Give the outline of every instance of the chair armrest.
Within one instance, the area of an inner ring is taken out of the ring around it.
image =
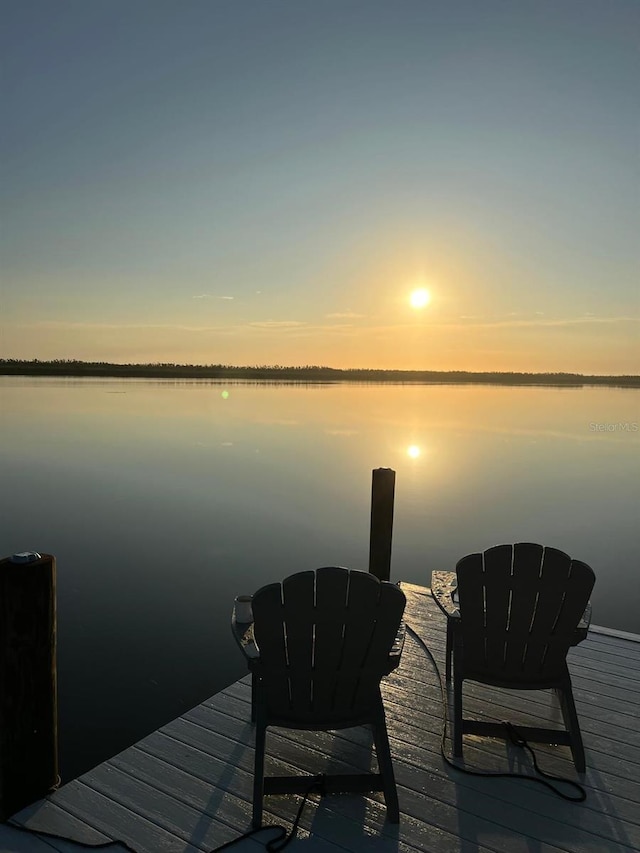
[[[438,606],[448,619],[460,619],[460,615],[459,606],[457,598],[457,577],[455,572],[432,571],[431,590],[432,596]]]
[[[404,621],[401,621],[391,649],[389,653],[388,662],[390,669],[394,669],[398,667],[401,658],[406,636],[406,625]]]
[[[576,645],[586,638],[590,625],[592,613],[592,606],[590,600],[586,606],[585,610],[577,626],[572,645]]]
[[[240,622],[236,619],[235,608],[232,614],[231,627],[234,638],[249,663],[259,658],[259,652],[255,640],[253,627],[254,623]]]

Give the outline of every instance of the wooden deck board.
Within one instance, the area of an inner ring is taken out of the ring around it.
[[[400,827],[388,825],[382,795],[313,797],[305,810],[298,839],[289,849],[335,851],[470,853],[626,853],[640,850],[640,666],[640,644],[627,639],[593,633],[570,654],[570,667],[587,756],[586,803],[574,804],[556,798],[547,790],[528,781],[467,777],[446,766],[440,755],[442,708],[438,679],[417,641],[408,635],[400,668],[385,681],[384,694],[401,810]],[[21,824],[69,836],[87,844],[120,838],[142,853],[203,853],[237,836],[250,827],[253,768],[253,729],[250,722],[250,685],[248,676],[15,817]],[[267,773],[357,772],[376,766],[369,733],[363,728],[334,733],[269,730],[267,745]],[[524,722],[561,721],[555,698],[548,692],[505,691],[465,684],[465,709],[483,718]],[[425,588],[403,584],[408,600],[406,620],[423,637],[440,667],[444,669],[445,621]],[[500,740],[465,737],[465,762],[470,768],[490,771],[514,769],[530,772],[529,758]],[[550,772],[578,779],[567,747],[538,746],[539,763]],[[300,799],[296,797],[266,797],[265,821],[290,826]],[[0,826],[0,851],[69,852],[77,847],[48,839],[20,847],[25,838],[5,840]],[[254,840],[243,841],[237,850],[264,849]]]
[[[37,812],[39,820],[49,833],[65,836],[75,840],[81,839],[83,843],[96,845],[111,841],[111,837],[100,832],[91,824],[77,817],[59,804],[48,800],[33,805],[24,810],[21,814],[25,821],[29,814]],[[16,843],[15,849],[22,853],[23,847],[16,844],[20,840],[23,844],[41,840],[50,846],[46,848],[49,852],[52,848],[66,853],[78,853],[77,843],[51,838],[24,837],[20,838],[13,836]],[[113,847],[113,853],[118,853],[118,847]],[[11,827],[0,826],[0,829],[11,829]],[[0,840],[4,841],[4,837],[0,833]],[[6,849],[13,851],[13,846]],[[4,853],[5,847],[0,848]]]

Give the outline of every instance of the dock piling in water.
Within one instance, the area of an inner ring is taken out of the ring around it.
[[[369,573],[374,574],[379,580],[386,581],[390,580],[390,571],[394,505],[395,481],[395,470],[388,468],[379,468],[372,471],[372,481],[369,568]]]
[[[15,812],[45,795],[58,784],[56,642],[56,560],[52,555],[23,552],[0,560],[0,820],[4,820]]]

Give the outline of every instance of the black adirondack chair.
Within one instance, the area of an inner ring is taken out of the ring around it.
[[[292,575],[280,583],[272,583],[257,590],[252,599],[253,624],[232,623],[235,636],[245,654],[252,676],[252,716],[256,724],[255,770],[253,800],[253,825],[258,828],[262,823],[263,794],[306,793],[313,776],[264,776],[266,731],[268,726],[308,730],[333,730],[362,725],[371,725],[378,761],[379,773],[326,775],[322,780],[326,793],[380,791],[384,792],[389,822],[399,822],[399,807],[380,687],[380,679],[399,665],[404,637],[403,615],[405,604],[405,595],[396,585],[380,581],[372,575],[339,567],[328,567]]]
[[[453,726],[453,753],[462,756],[464,734],[505,737],[503,724],[463,718],[463,680],[469,680],[499,687],[526,690],[554,688],[558,696],[565,729],[517,727],[528,741],[570,745],[576,770],[585,771],[585,756],[566,658],[569,648],[586,637],[590,615],[589,599],[595,580],[594,572],[589,566],[554,548],[528,543],[495,546],[485,552],[468,555],[456,564],[457,601],[444,601],[442,584],[434,596],[448,616],[448,646],[453,646],[454,717]]]

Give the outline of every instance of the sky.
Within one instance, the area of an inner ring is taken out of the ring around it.
[[[634,0],[232,0],[2,0],[2,132],[0,136],[0,357],[135,362],[216,363],[447,370],[567,371],[605,374],[640,373],[640,111],[640,3]],[[412,308],[410,293],[425,288],[429,304]]]

